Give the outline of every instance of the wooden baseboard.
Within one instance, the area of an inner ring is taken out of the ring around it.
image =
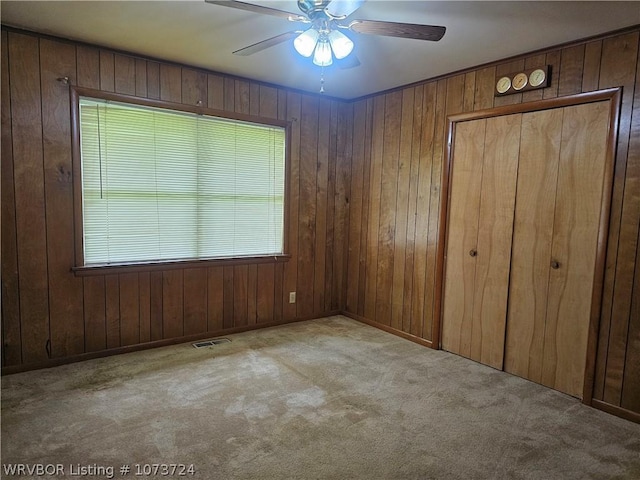
[[[640,423],[640,413],[629,410],[622,407],[616,406],[597,399],[591,399],[591,406],[597,409],[601,410],[605,412],[622,418],[636,423]]]
[[[227,329],[215,332],[209,332],[155,341],[127,346],[113,348],[94,352],[83,353],[61,358],[54,358],[44,361],[27,364],[3,367],[1,370],[1,376],[14,374],[28,371],[54,367],[77,362],[116,355],[184,343],[188,343],[211,338],[249,331],[273,327],[340,314],[341,312],[337,310],[323,313],[324,314],[297,318],[292,320],[284,320],[232,328]]]
[[[369,319],[360,315],[345,311],[340,312],[345,316],[369,325],[400,337],[430,348],[436,348],[431,341],[416,336]]]

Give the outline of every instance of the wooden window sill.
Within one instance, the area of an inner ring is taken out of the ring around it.
[[[127,273],[174,270],[172,269],[204,268],[211,267],[226,266],[288,262],[291,256],[288,254],[277,254],[279,255],[236,257],[213,258],[207,259],[191,259],[171,261],[147,262],[133,263],[111,264],[93,265],[72,267],[71,270],[76,276],[88,276]]]

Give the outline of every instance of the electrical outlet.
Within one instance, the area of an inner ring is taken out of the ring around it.
[[[290,292],[289,295],[289,303],[292,304],[296,303],[296,292]]]

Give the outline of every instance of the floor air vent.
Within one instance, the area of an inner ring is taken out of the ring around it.
[[[232,341],[226,338],[219,338],[221,339],[204,340],[206,341],[197,342],[192,344],[194,348],[203,348],[231,342]]]

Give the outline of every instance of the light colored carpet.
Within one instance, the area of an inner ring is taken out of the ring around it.
[[[585,406],[566,395],[445,352],[432,350],[343,317],[338,316],[229,336],[233,343],[197,350],[187,344],[117,356],[4,377],[2,381],[2,463],[63,464],[66,475],[51,478],[72,478],[68,465],[114,466],[117,478],[120,465],[164,463],[194,464],[198,479],[640,479],[640,426]]]

